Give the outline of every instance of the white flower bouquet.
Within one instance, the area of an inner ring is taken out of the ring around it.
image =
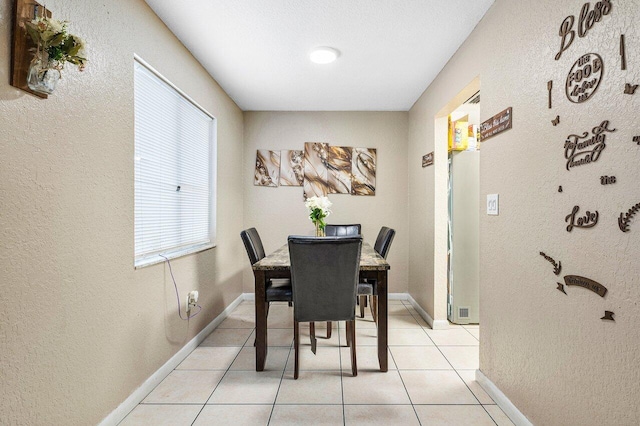
[[[320,234],[318,230],[322,231],[321,234],[324,234],[324,229],[326,225],[325,219],[331,212],[330,208],[332,204],[327,197],[318,197],[314,196],[309,198],[305,201],[305,205],[309,211],[309,217],[316,227],[316,235]]]

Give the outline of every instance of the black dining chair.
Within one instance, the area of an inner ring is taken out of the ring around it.
[[[327,224],[325,228],[325,236],[348,236],[361,235],[361,224],[335,225],[337,224]]]
[[[370,279],[363,282],[359,282],[357,292],[359,298],[360,312],[360,317],[364,319],[364,311],[368,297],[373,319],[377,324],[377,300],[376,281]],[[395,235],[395,230],[387,227],[382,227],[378,235],[373,249],[382,257],[386,259],[392,242]]]
[[[267,303],[266,310],[268,316],[270,302],[281,301],[285,301],[292,305],[292,289],[290,279],[286,278],[273,278],[267,282],[265,299]],[[265,253],[260,236],[255,228],[250,228],[241,232],[241,237],[248,255],[251,266],[265,257]]]
[[[355,324],[355,307],[356,293],[359,276],[359,270],[362,236],[346,237],[328,237],[320,238],[312,237],[290,236],[288,240],[291,268],[294,307],[294,347],[295,351],[294,380],[299,377],[299,355],[300,337],[299,326],[300,322],[337,321],[346,321],[347,341],[350,346],[352,371],[353,376],[357,376]],[[312,350],[315,354],[316,342],[314,329],[310,327]]]

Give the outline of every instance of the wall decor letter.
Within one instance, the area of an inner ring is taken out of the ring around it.
[[[567,77],[565,89],[567,98],[574,103],[581,103],[587,101],[595,94],[602,80],[604,71],[604,64],[602,58],[597,53],[589,53],[580,57],[573,65]]]
[[[618,181],[617,180],[615,176],[603,176],[599,179],[601,179],[601,185],[605,185],[614,184]]]
[[[625,86],[624,94],[634,95],[636,90],[637,89],[639,85],[632,85],[628,83],[626,83]]]
[[[613,319],[614,312],[610,311],[605,311],[605,315],[600,319],[602,320],[606,320],[615,321],[614,317]]]
[[[590,279],[584,277],[573,275],[568,275],[564,277],[565,283],[568,286],[577,286],[582,287],[591,291],[603,297],[604,297],[608,291],[606,287]]]
[[[612,8],[611,0],[604,0],[596,2],[593,10],[590,10],[590,2],[585,3],[582,8],[580,14],[577,31],[579,37],[583,38],[596,22],[600,22],[602,18],[610,13]],[[559,60],[563,52],[569,48],[575,39],[576,32],[573,28],[575,23],[575,16],[570,14],[562,23],[560,27],[559,34],[561,38],[561,45],[560,50],[555,56],[555,60]]]
[[[538,253],[554,266],[554,274],[556,275],[560,275],[562,267],[562,266],[561,262],[557,262],[552,258],[551,257],[547,255],[543,252]]]
[[[591,137],[589,138],[589,132],[585,132],[581,135],[572,134],[568,136],[564,146],[565,150],[565,157],[567,160],[566,168],[569,172],[571,168],[595,162],[598,160],[602,152],[606,147],[606,136],[605,132],[615,132],[617,129],[608,129],[609,121],[605,120],[600,125],[593,128]]]
[[[566,216],[565,221],[569,224],[566,228],[567,232],[571,232],[574,227],[581,228],[591,228],[595,226],[598,222],[599,218],[599,212],[597,211],[593,212],[587,211],[583,217],[577,217],[578,212],[580,208],[579,206],[575,206],[572,211],[572,213]]]
[[[631,219],[640,209],[640,202],[628,210],[626,214],[621,212],[618,221],[619,227],[621,231],[625,233],[629,231],[629,226]]]

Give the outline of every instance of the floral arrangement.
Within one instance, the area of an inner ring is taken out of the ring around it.
[[[327,197],[318,197],[314,196],[309,198],[305,201],[305,205],[309,211],[309,217],[316,227],[317,231],[318,229],[323,232],[326,225],[325,219],[331,212],[330,208],[332,204]]]
[[[80,37],[68,33],[68,22],[45,17],[39,17],[26,23],[26,30],[34,42],[37,46],[36,55],[47,54],[46,60],[50,63],[52,67],[61,70],[64,68],[64,63],[69,62],[77,66],[80,71],[84,70],[87,60],[84,53],[85,43]]]

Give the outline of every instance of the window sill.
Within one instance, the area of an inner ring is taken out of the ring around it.
[[[139,259],[134,261],[134,268],[139,269],[162,263],[167,261],[167,259],[171,260],[188,255],[208,250],[217,246],[212,243],[207,243],[205,244],[197,245],[168,252],[160,254],[153,255]]]

